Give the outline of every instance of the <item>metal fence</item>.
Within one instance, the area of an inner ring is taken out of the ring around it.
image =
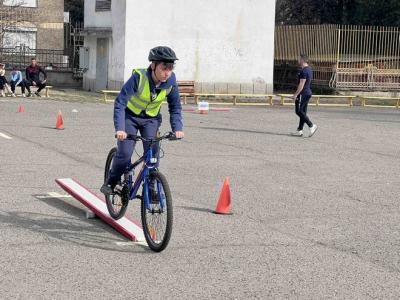
[[[7,68],[12,68],[13,66],[17,66],[22,69],[31,64],[31,58],[35,57],[38,61],[41,66],[49,70],[60,71],[73,71],[71,60],[70,62],[70,55],[66,55],[65,50],[37,49],[31,49],[28,47],[22,45],[14,48],[0,48],[0,62],[5,64]]]
[[[275,38],[275,78],[277,82],[290,82],[295,81],[295,74],[297,59],[301,52],[309,55],[311,64],[314,69],[314,85],[329,87],[339,89],[366,90],[400,90],[400,30],[396,27],[345,26],[338,25],[304,25],[300,26],[277,26]]]

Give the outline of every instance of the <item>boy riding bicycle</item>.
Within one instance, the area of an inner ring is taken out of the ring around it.
[[[172,130],[175,134],[176,138],[180,139],[184,137],[181,109],[182,109],[175,75],[173,69],[177,58],[172,48],[159,46],[151,49],[148,58],[151,63],[147,69],[135,69],[131,77],[124,85],[114,104],[114,124],[118,141],[117,144],[117,150],[108,179],[101,188],[101,192],[107,196],[114,193],[114,189],[131,160],[135,145],[135,141],[127,138],[127,134],[136,135],[139,130],[142,137],[149,139],[155,138],[161,125],[162,119],[160,112],[163,101],[167,99],[170,117],[170,122]],[[157,157],[159,155],[158,144],[154,144],[153,150]],[[144,153],[148,151],[149,147],[149,143],[144,143]]]

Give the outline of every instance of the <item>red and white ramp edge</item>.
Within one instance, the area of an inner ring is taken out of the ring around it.
[[[109,214],[105,201],[97,196],[74,179],[68,178],[63,179],[55,179],[56,183],[60,185],[65,191],[91,210],[102,220],[110,225],[127,238],[133,241],[137,242],[141,242],[145,241],[145,240],[141,226],[136,223],[125,216],[118,220],[114,220]]]

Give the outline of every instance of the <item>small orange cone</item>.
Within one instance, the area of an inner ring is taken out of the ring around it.
[[[22,104],[20,104],[17,112],[20,113],[21,113],[25,112],[24,107]]]
[[[220,196],[218,202],[215,212],[217,214],[224,214],[226,215],[231,214],[231,200],[230,187],[229,178],[227,177],[224,182]]]
[[[61,111],[59,111],[57,116],[56,129],[62,130],[63,128],[64,130],[64,124],[62,115]]]

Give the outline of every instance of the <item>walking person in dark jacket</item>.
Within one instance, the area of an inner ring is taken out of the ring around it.
[[[295,113],[300,117],[299,125],[296,132],[293,132],[292,135],[301,137],[303,134],[303,130],[304,124],[307,124],[310,129],[309,137],[313,136],[318,129],[317,125],[313,124],[307,115],[307,111],[309,100],[312,98],[311,83],[313,75],[311,67],[308,64],[308,58],[306,55],[302,54],[299,59],[299,64],[301,69],[298,75],[298,87],[293,97],[295,101]]]
[[[39,88],[38,89],[35,93],[36,96],[40,97],[40,91],[46,87],[47,74],[37,63],[37,62],[36,58],[32,58],[31,63],[31,65],[26,68],[26,87],[28,91],[28,96],[29,98],[32,94],[31,93],[30,86],[36,86]],[[42,81],[40,78],[40,73],[43,74],[44,78]]]

